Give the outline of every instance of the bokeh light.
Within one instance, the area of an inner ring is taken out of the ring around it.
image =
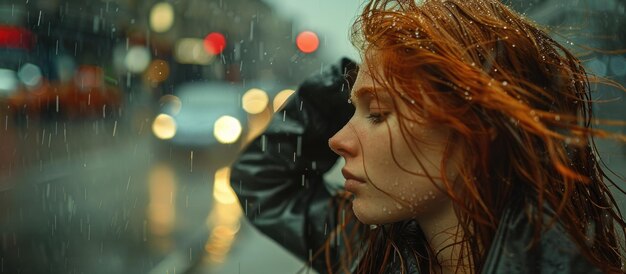
[[[147,76],[149,81],[151,82],[158,83],[165,81],[168,77],[170,72],[168,63],[164,60],[156,59],[151,62],[146,72],[146,76]]]
[[[174,12],[173,8],[171,4],[166,2],[161,2],[154,5],[151,11],[150,16],[150,25],[153,31],[160,33],[168,31],[172,27],[174,20]]]
[[[18,86],[18,78],[16,72],[12,70],[0,68],[0,95],[5,94],[10,94],[16,90]]]
[[[242,97],[242,106],[245,111],[250,114],[257,114],[262,112],[268,106],[269,98],[266,92],[260,89],[252,88],[245,93]]]
[[[0,48],[12,48],[33,49],[36,42],[36,38],[31,31],[25,28],[13,26],[7,26],[4,20],[11,19],[7,18],[2,18],[3,22],[3,25],[0,25]],[[4,1],[1,3],[4,4]],[[15,4],[12,5],[15,6]],[[13,9],[10,10],[13,11]]]
[[[225,49],[226,45],[226,40],[223,34],[216,32],[212,32],[207,35],[204,39],[204,47],[206,51],[210,54],[215,55],[219,54]]]
[[[292,89],[285,89],[276,94],[273,100],[273,109],[275,112],[280,110],[286,102],[291,95],[296,92]]]
[[[42,74],[40,69],[39,67],[35,65],[30,63],[25,63],[27,64],[22,65],[20,69],[19,68],[18,76],[21,81],[27,86],[30,87],[34,87],[38,86],[41,82],[42,78]]]
[[[242,127],[240,121],[232,116],[224,115],[217,119],[214,125],[214,136],[220,143],[229,144],[236,142],[240,136],[242,132]]]
[[[182,102],[179,97],[175,96],[175,95],[168,94],[163,96],[159,99],[160,106],[162,106],[167,109],[168,113],[175,116],[179,113],[182,107]]]
[[[174,137],[176,133],[176,123],[174,119],[170,115],[164,114],[159,114],[155,119],[152,125],[152,130],[154,134],[157,138],[167,140],[165,139],[170,139]]]
[[[202,39],[194,38],[184,38],[178,40],[175,46],[175,51],[174,56],[177,62],[184,64],[197,64],[204,65],[209,64],[213,60],[215,55],[208,53],[204,48],[204,43]]]
[[[314,52],[318,49],[319,43],[319,39],[316,33],[315,33],[311,31],[303,31],[297,36],[296,40],[296,44],[299,50],[303,52],[304,53],[310,53]]]
[[[128,51],[125,58],[125,63],[126,67],[130,72],[135,73],[140,73],[144,71],[150,63],[151,58],[150,53],[146,47],[140,46],[132,46]]]

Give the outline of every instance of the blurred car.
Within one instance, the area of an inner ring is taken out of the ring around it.
[[[210,163],[215,167],[227,165],[231,163],[244,145],[263,132],[275,111],[280,111],[281,107],[295,90],[279,86],[273,81],[259,81],[243,83],[231,83],[220,81],[199,81],[185,83],[174,89],[174,93],[162,96],[159,101],[159,109],[155,115],[151,127],[153,136],[162,157],[179,157],[188,158],[182,163],[190,163],[195,158],[208,156]]]
[[[101,67],[93,65],[81,65],[75,71],[73,64],[68,67],[60,68],[61,64],[59,56],[65,56],[48,50],[42,45],[37,44],[36,34],[23,27],[8,25],[0,25],[0,107],[2,111],[15,117],[20,120],[27,116],[31,118],[46,117],[67,117],[71,118],[100,117],[112,112],[122,104],[121,93],[117,87],[106,84],[104,80],[104,72]],[[58,73],[60,69],[71,70],[71,78],[63,81]]]
[[[223,164],[234,157],[242,143],[242,136],[246,135],[247,121],[247,113],[241,108],[242,85],[238,83],[214,82],[189,82],[181,85],[175,89],[174,94],[163,95],[159,101],[160,107],[152,122],[152,131],[160,151],[167,155],[182,153],[182,157],[190,157],[195,152],[196,157],[207,156],[219,164]]]
[[[115,86],[107,85],[104,80],[104,72],[101,67],[93,65],[82,65],[75,71],[74,80],[66,83],[58,83],[57,85],[60,96],[61,111],[67,118],[90,117],[107,117],[107,113],[116,112],[114,111],[122,105],[122,95],[119,89]]]
[[[38,55],[32,54],[35,44],[35,36],[31,31],[23,27],[8,25],[0,25],[0,104],[3,110],[12,113],[29,115],[31,117],[37,116],[45,109],[49,108],[53,97],[51,91],[48,72],[45,68],[46,64],[45,60]]]

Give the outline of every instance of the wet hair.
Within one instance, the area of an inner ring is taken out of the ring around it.
[[[496,0],[446,0],[404,1],[370,0],[353,26],[353,42],[367,60],[376,85],[408,108],[397,111],[400,130],[408,144],[419,142],[419,135],[411,130],[411,123],[442,126],[452,131],[441,164],[441,170],[447,170],[446,159],[455,149],[463,152],[464,166],[459,168],[459,178],[453,183],[442,171],[440,189],[452,200],[459,223],[458,232],[461,238],[456,244],[467,259],[454,262],[458,270],[468,268],[475,273],[481,272],[505,208],[518,208],[525,211],[534,230],[533,244],[537,244],[542,232],[558,223],[590,262],[605,272],[621,272],[625,252],[622,238],[626,225],[608,185],[624,194],[623,190],[605,173],[594,143],[594,137],[610,138],[625,143],[626,138],[622,135],[601,130],[595,127],[599,123],[624,125],[623,121],[601,121],[592,117],[591,82],[603,83],[624,91],[622,86],[611,81],[590,76],[572,53],[553,39],[541,28]],[[402,258],[395,241],[402,240],[403,223],[383,225],[374,230],[337,228],[345,241],[351,240],[367,247],[364,254],[358,255],[351,250],[345,254],[338,270],[348,272],[352,261],[358,260],[357,273],[381,273],[393,257]],[[434,250],[415,246],[413,252],[422,271],[430,272],[439,267]],[[329,272],[338,269],[329,263]],[[424,237],[418,229],[417,236]]]

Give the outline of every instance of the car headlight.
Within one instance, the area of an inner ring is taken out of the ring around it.
[[[236,142],[240,136],[242,132],[242,128],[241,124],[238,119],[228,115],[224,115],[217,119],[214,124],[214,135],[217,140],[221,143],[226,144],[230,144]]]
[[[170,139],[174,137],[176,133],[176,128],[177,128],[175,120],[170,115],[166,114],[159,114],[153,122],[152,126],[152,130],[154,134],[157,138],[167,140],[165,139]]]

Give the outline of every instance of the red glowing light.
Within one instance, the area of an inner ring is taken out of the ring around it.
[[[206,51],[210,54],[215,55],[219,54],[225,49],[226,45],[226,40],[224,36],[220,33],[216,32],[212,32],[207,35],[204,39],[204,47]]]
[[[319,45],[319,40],[317,34],[311,31],[304,31],[299,34],[296,39],[296,44],[299,50],[303,52],[304,53],[312,53],[312,52],[316,51]]]
[[[35,42],[35,38],[33,34],[28,30],[24,28],[19,27],[7,26],[0,26],[0,47],[14,48],[33,49]]]

